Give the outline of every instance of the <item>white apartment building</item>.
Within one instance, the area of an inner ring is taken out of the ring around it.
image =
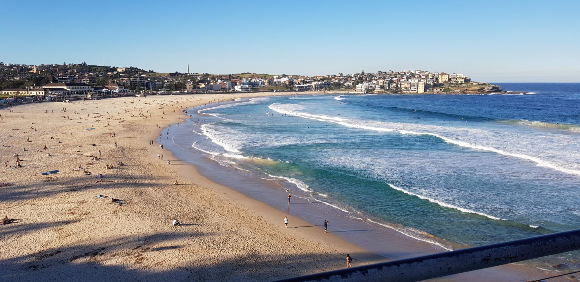
[[[422,81],[421,81],[417,83],[417,93],[420,94],[425,92],[425,83]]]

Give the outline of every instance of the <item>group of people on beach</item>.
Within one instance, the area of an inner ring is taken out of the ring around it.
[[[330,223],[326,220],[324,220],[324,225],[323,223],[324,228],[324,232],[327,233],[328,227],[328,223]],[[292,196],[290,192],[287,197],[288,199],[288,207],[290,206],[291,200],[291,198]],[[288,227],[288,218],[286,217],[285,216],[284,221],[286,228]],[[287,189],[286,191],[288,192],[289,190]]]
[[[329,222],[326,220],[325,219],[323,224],[324,228],[324,232],[327,233],[328,231],[328,226]],[[288,219],[286,216],[284,219],[284,223],[287,229],[288,225]],[[290,192],[287,197],[288,199],[288,206],[290,205],[291,201],[291,196]]]
[[[325,219],[323,224],[324,228],[324,233],[327,233],[328,227],[329,222],[326,220]],[[287,217],[284,218],[284,223],[286,227],[287,229],[288,227],[288,222],[289,222]]]
[[[349,268],[351,267],[352,258],[348,253],[346,256],[346,267]],[[328,221],[325,219],[323,224],[324,228],[324,233],[328,233],[328,227],[329,221]],[[288,225],[289,221],[287,217],[284,217],[284,223],[286,228],[288,228]],[[291,194],[289,193],[287,197],[288,199],[288,206],[290,205],[291,199]]]

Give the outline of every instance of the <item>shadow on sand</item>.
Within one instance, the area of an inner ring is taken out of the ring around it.
[[[3,270],[0,274],[0,281],[149,281],[180,281],[184,280],[203,281],[270,281],[343,268],[343,255],[332,254],[274,255],[249,253],[228,258],[218,263],[207,261],[200,261],[200,258],[211,257],[212,253],[200,254],[178,253],[184,246],[176,245],[170,241],[186,237],[193,239],[197,237],[211,236],[213,234],[173,232],[168,232],[142,237],[130,237],[120,238],[99,244],[82,244],[50,249],[24,256],[0,260],[0,266]],[[159,261],[154,265],[148,264],[148,256],[157,252],[164,252],[164,257],[171,257],[173,251],[186,266],[162,270],[163,260]],[[26,228],[48,228],[48,225],[37,225]],[[330,269],[316,269],[321,265],[331,266]],[[356,263],[357,254],[351,254]],[[99,263],[106,260],[107,264]],[[54,224],[66,224],[62,222]]]

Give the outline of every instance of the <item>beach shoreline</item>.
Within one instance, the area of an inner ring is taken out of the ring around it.
[[[285,95],[273,92],[241,94],[204,94],[115,98],[96,101],[77,101],[70,103],[44,103],[25,105],[1,110],[2,137],[1,162],[9,161],[0,180],[10,185],[2,188],[0,210],[16,222],[1,227],[0,264],[4,270],[1,279],[33,280],[40,276],[48,280],[96,275],[94,280],[134,278],[141,280],[181,280],[193,278],[203,280],[273,280],[344,268],[344,253],[350,253],[355,259],[355,266],[387,260],[332,234],[324,234],[321,228],[285,228],[282,223],[285,213],[228,187],[218,184],[199,174],[195,167],[176,159],[170,151],[149,144],[167,127],[189,118],[182,110],[204,104],[245,97]],[[450,277],[440,281],[488,281],[489,275],[506,281],[535,279],[550,276],[526,266],[509,265]],[[311,226],[316,225],[290,215],[291,226]],[[23,167],[14,168],[14,155],[19,154]],[[172,219],[179,219],[183,226],[171,226]],[[156,158],[157,154],[163,154],[163,161]]]

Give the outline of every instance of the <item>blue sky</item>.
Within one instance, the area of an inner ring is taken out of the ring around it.
[[[189,63],[191,72],[224,73],[252,72],[278,74],[324,75],[328,74],[416,69],[462,73],[478,81],[505,82],[580,82],[580,1],[315,1],[108,1],[24,1],[0,0],[0,61],[7,63],[39,64],[44,63],[76,63],[103,64],[123,67],[132,66],[163,72],[186,72]]]

